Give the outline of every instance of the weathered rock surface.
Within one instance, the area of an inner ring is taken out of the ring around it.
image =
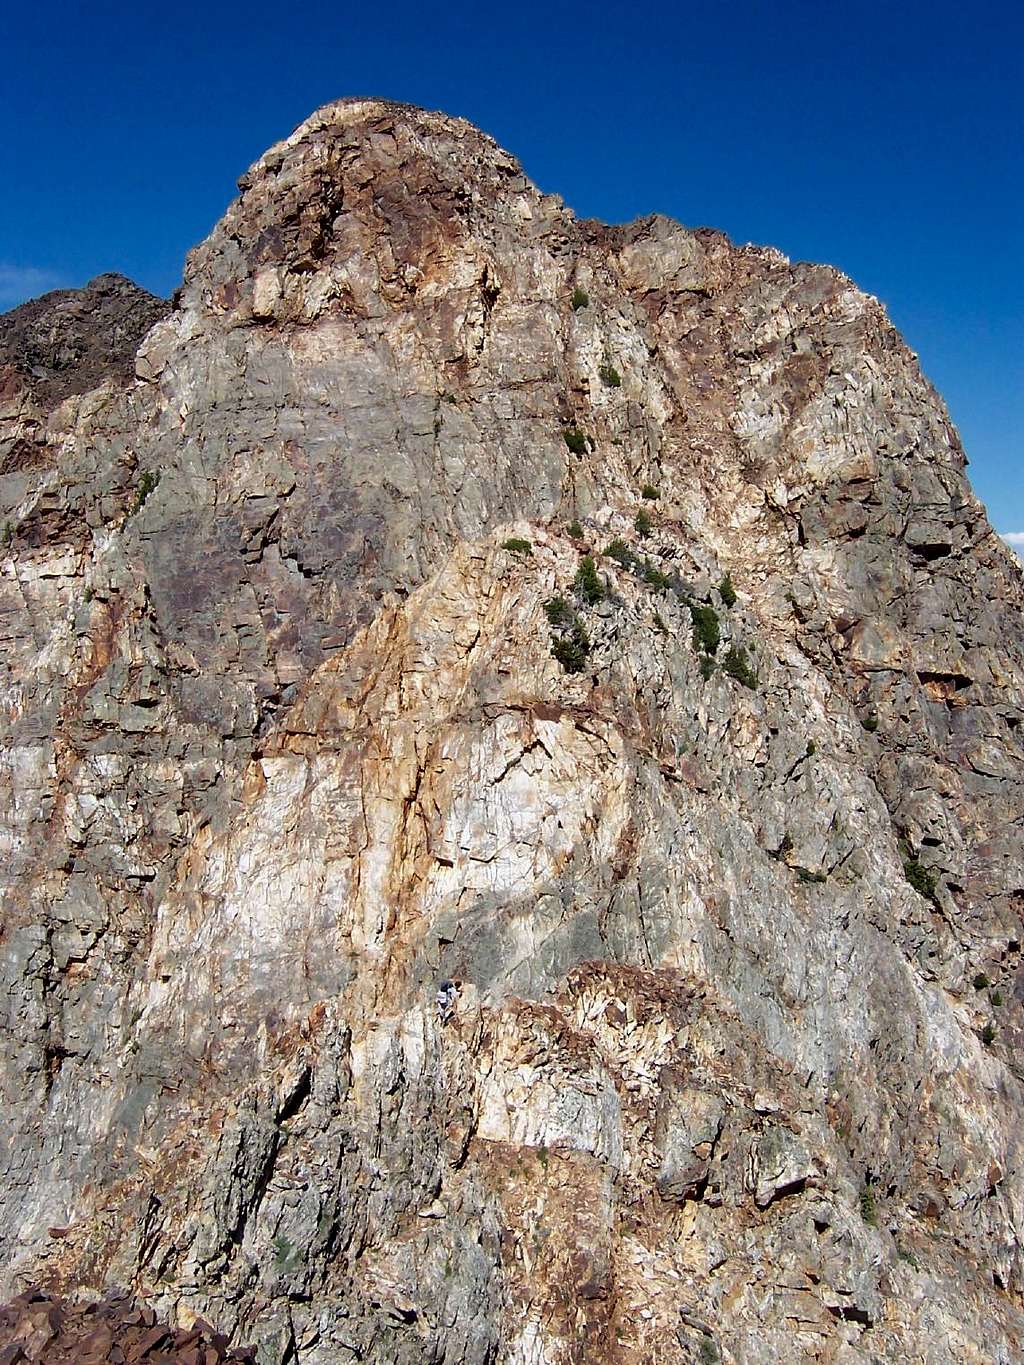
[[[130,382],[115,375],[33,417],[41,457],[0,474],[3,729],[1,755],[5,1005],[0,1253],[9,1290],[41,1282],[73,1294],[119,1286],[186,1330],[199,1315],[272,1362],[1011,1361],[1024,1354],[1021,1030],[1024,887],[1024,598],[1020,565],[988,527],[944,407],[876,302],[835,272],[656,218],[615,229],[580,220],[529,184],[515,161],[465,122],[381,102],[351,100],[321,110],[252,167],[221,224],[190,257],[178,305],[141,340]],[[460,981],[454,1019],[441,1023],[434,994],[442,978]],[[585,553],[597,555],[597,591],[573,586]]]
[[[252,1365],[254,1358],[249,1350],[228,1348],[226,1337],[198,1320],[188,1332],[158,1323],[152,1310],[138,1308],[122,1295],[107,1295],[97,1301],[69,1306],[48,1294],[28,1290],[0,1309],[0,1338],[6,1343],[0,1353],[3,1365],[27,1365],[31,1362],[43,1362],[47,1365],[105,1365],[105,1361],[128,1365],[218,1365],[224,1362]]]

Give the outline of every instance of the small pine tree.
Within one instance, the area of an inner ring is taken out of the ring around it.
[[[557,596],[544,603],[544,610],[549,622],[553,627],[560,628],[570,626],[575,619],[575,614],[567,600],[561,596]]]
[[[731,645],[726,655],[723,665],[724,670],[744,686],[752,690],[756,690],[758,686],[758,679],[756,671],[751,665],[744,649],[735,645]]]
[[[606,588],[597,571],[593,558],[589,555],[582,558],[573,585],[576,591],[588,605],[593,605],[606,597]]]
[[[591,648],[589,637],[582,624],[576,620],[567,634],[556,637],[552,642],[552,654],[562,666],[565,672],[574,674],[582,671]]]
[[[720,640],[720,629],[718,616],[713,607],[691,602],[689,608],[694,629],[693,638],[695,648],[712,657],[717,651]]]

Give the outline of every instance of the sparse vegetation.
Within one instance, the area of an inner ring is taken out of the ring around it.
[[[937,903],[937,885],[935,877],[931,870],[924,866],[917,858],[907,854],[903,862],[904,874],[907,881],[916,892],[933,903]]]
[[[816,744],[813,740],[808,742],[806,748],[806,757],[810,758],[815,755],[817,750]]]
[[[718,615],[713,607],[690,602],[689,609],[693,626],[693,637],[694,647],[710,657],[716,654],[720,641],[720,628]]]
[[[649,483],[643,485],[641,492],[642,499],[653,501],[659,500],[660,496],[660,491],[654,486]]]
[[[567,673],[577,673],[582,671],[591,648],[590,639],[581,622],[577,618],[567,634],[557,636],[552,642],[552,653]]]
[[[973,985],[976,990],[983,990],[989,987],[991,983],[987,974],[983,972],[979,972],[973,979]]]
[[[578,285],[574,289],[571,300],[571,304],[574,311],[578,311],[589,307],[590,300],[588,292],[582,287]]]
[[[724,659],[723,666],[724,670],[744,686],[752,690],[757,690],[758,684],[758,677],[756,671],[752,666],[744,649],[736,645],[731,645]]]
[[[599,371],[599,376],[602,382],[608,387],[617,388],[621,386],[621,377],[618,371],[610,363],[605,363],[600,366]]]
[[[524,538],[512,537],[505,540],[502,544],[503,549],[510,552],[528,555],[532,553],[532,543]]]
[[[134,501],[130,515],[133,515],[139,511],[159,484],[160,478],[160,472],[147,470],[143,472],[138,484]]]
[[[637,532],[642,538],[646,538],[650,533],[653,528],[653,523],[648,513],[642,507],[638,512],[634,521],[634,527]]]
[[[919,1264],[914,1254],[902,1248],[898,1248],[897,1253],[898,1259],[910,1265],[915,1271],[919,1271]]]
[[[984,1027],[981,1035],[983,1043],[987,1046],[991,1046],[995,1039],[996,1035],[996,1028],[990,1020]]]
[[[643,564],[643,578],[646,583],[653,587],[664,590],[671,586],[671,580],[664,572],[651,562],[645,560]]]
[[[5,547],[10,545],[13,539],[14,533],[14,528],[12,523],[8,520],[3,523],[2,529],[0,529],[0,543]]]
[[[876,732],[878,727],[878,717],[873,708],[866,713],[862,719],[862,725],[865,731],[872,733]]]
[[[1004,998],[1002,993],[999,989],[992,992],[990,999],[993,1006],[997,1008],[1001,1007],[1004,1003]]]
[[[568,534],[572,539],[581,540],[584,536],[584,531],[578,519],[574,519],[568,528]]]
[[[720,1365],[721,1359],[719,1350],[713,1338],[706,1335],[702,1337],[700,1348],[700,1355],[701,1365]]]
[[[552,653],[568,674],[582,671],[591,648],[590,639],[576,612],[564,597],[556,596],[544,604],[544,611],[549,623],[555,633],[551,645]]]
[[[544,603],[544,610],[550,624],[557,628],[565,628],[571,626],[575,619],[575,613],[565,598],[561,596],[557,596]]]
[[[597,572],[593,558],[585,555],[580,561],[577,573],[573,585],[575,590],[588,605],[593,605],[606,597],[607,591],[604,583]]]
[[[653,623],[656,629],[662,634],[667,636],[669,632],[667,626],[659,613],[655,612],[653,615]]]
[[[878,1218],[873,1189],[870,1184],[865,1184],[860,1191],[859,1204],[862,1218],[865,1223],[873,1227],[877,1226]]]
[[[827,874],[821,871],[813,872],[808,869],[801,867],[796,867],[796,871],[798,878],[802,883],[809,884],[819,884],[824,883],[827,879]]]
[[[726,607],[731,609],[735,604],[737,600],[737,596],[729,574],[727,572],[718,585],[718,590],[723,603]]]
[[[714,673],[716,668],[715,660],[707,655],[701,656],[699,667],[702,678],[706,683]]]
[[[603,552],[605,556],[614,560],[624,569],[632,569],[638,558],[620,538],[616,538],[607,546]]]
[[[586,453],[588,448],[587,436],[579,428],[572,426],[563,429],[562,435],[567,447],[573,454],[582,455]]]

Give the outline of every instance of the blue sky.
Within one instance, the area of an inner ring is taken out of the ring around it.
[[[883,301],[949,405],[971,459],[971,477],[1000,532],[1024,532],[1021,431],[1024,426],[1024,118],[1024,5],[1005,3],[874,3],[656,3],[641,9],[605,3],[440,4],[220,4],[133,5],[96,3],[8,7],[0,55],[0,195],[0,309],[49,288],[80,284],[101,271],[117,268],[160,294],[175,288],[186,250],[207,233],[233,195],[235,179],[259,154],[320,104],[344,94],[382,95],[469,117],[520,158],[531,178],[582,214],[620,222],[653,210],[839,267]]]

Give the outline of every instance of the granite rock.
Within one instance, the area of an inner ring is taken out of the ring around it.
[[[0,1061],[0,1267],[10,1294],[41,1283],[79,1299],[118,1288],[184,1331],[199,1317],[271,1365],[341,1361],[556,1364],[584,1361],[1012,1361],[1024,1353],[1022,1116],[1024,599],[1021,565],[990,529],[944,406],[877,302],[836,272],[655,217],[615,229],[579,219],[469,123],[381,101],[351,100],[323,108],[253,166],[219,226],[191,255],[173,312],[137,300],[141,338],[130,375],[119,364],[53,405],[12,386],[0,436],[31,425],[34,456],[0,472],[2,958],[8,1044]],[[457,981],[453,1017],[440,1017],[436,991]]]

